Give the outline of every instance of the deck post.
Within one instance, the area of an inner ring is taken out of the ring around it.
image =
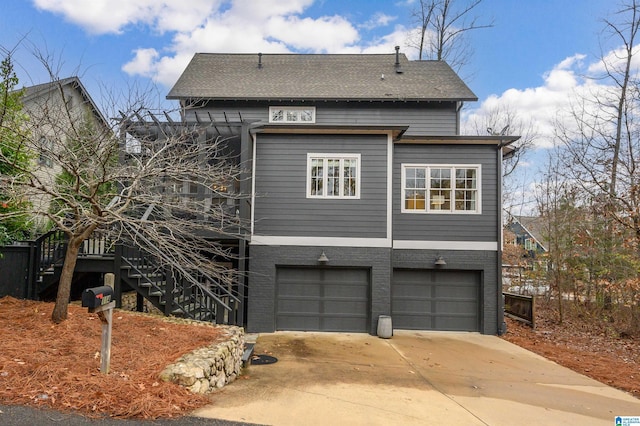
[[[116,244],[114,252],[114,261],[113,265],[114,285],[113,284],[114,292],[114,297],[116,304],[117,309],[122,307],[122,286],[121,279],[122,257],[122,244]]]
[[[165,295],[166,303],[164,307],[164,313],[166,316],[170,316],[172,312],[174,303],[174,283],[173,270],[172,268],[168,268],[165,273],[166,274]]]

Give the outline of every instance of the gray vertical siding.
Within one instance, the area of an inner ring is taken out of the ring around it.
[[[254,216],[255,220],[254,233],[258,235],[372,238],[387,238],[387,137],[383,135],[352,136],[318,135],[257,135],[255,184],[256,192]],[[316,199],[306,198],[307,184],[307,153],[361,153],[360,174],[360,199]]]
[[[488,145],[473,146],[463,145],[421,145],[395,144],[394,149],[393,182],[393,240],[460,241],[495,242],[499,240],[496,218],[499,213],[500,207],[497,183],[496,147]],[[402,163],[421,164],[480,164],[482,168],[481,179],[481,192],[482,214],[427,214],[401,213],[402,202],[401,193]]]

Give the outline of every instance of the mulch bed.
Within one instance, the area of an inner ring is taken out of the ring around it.
[[[111,368],[108,375],[100,373],[101,321],[97,316],[78,306],[70,305],[68,320],[56,325],[50,319],[54,304],[3,297],[0,302],[0,403],[8,405],[27,405],[83,414],[92,417],[139,418],[151,419],[181,416],[210,402],[207,396],[193,394],[181,386],[160,381],[157,376],[168,365],[184,354],[222,339],[220,327],[168,322],[159,317],[118,310],[114,310],[112,335]]]
[[[97,316],[78,306],[69,306],[69,319],[57,325],[49,320],[54,304],[5,298],[0,300],[0,404],[21,405],[51,408],[60,411],[73,412],[92,417],[137,418],[153,419],[182,416],[211,402],[210,397],[193,394],[177,385],[160,381],[157,376],[165,367],[184,354],[222,339],[220,328],[209,325],[197,325],[169,322],[160,317],[118,310],[114,312],[110,374],[100,374],[101,323]],[[503,338],[585,375],[640,397],[640,341],[628,338],[624,339],[580,322],[566,321],[559,325],[553,318],[553,312],[539,308],[536,331],[515,321],[508,320],[508,332]]]
[[[568,318],[560,324],[554,310],[540,304],[536,312],[536,329],[507,318],[507,332],[503,337],[504,339],[591,378],[629,393],[640,399],[640,340],[632,337],[621,338],[601,323],[582,319]]]

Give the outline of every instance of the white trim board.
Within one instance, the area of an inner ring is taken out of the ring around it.
[[[394,240],[393,243],[388,239],[384,238],[363,238],[319,237],[269,236],[253,235],[250,244],[264,246],[298,246],[343,247],[361,247],[384,248],[419,250],[450,250],[473,251],[498,251],[498,242],[450,241],[424,241]]]
[[[424,241],[402,240],[393,240],[393,249],[429,250],[451,250],[474,251],[498,251],[498,242],[457,241]]]
[[[362,247],[385,248],[391,248],[391,240],[384,238],[356,238],[334,237],[303,237],[281,236],[269,236],[253,235],[250,244],[255,245],[280,246],[309,246],[340,247]]]

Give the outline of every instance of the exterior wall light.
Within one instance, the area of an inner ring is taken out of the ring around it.
[[[439,255],[439,256],[436,257],[434,264],[436,266],[444,266],[447,264],[443,257]]]
[[[319,255],[318,262],[321,264],[325,264],[329,262],[329,260],[324,251],[323,251],[320,256]]]

